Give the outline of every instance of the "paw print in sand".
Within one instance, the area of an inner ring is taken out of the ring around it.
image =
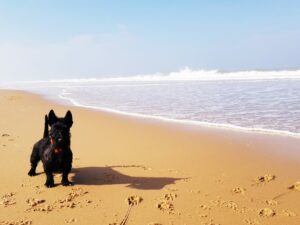
[[[288,189],[293,190],[295,190],[300,191],[300,181],[297,181],[296,183],[289,187],[288,188]]]

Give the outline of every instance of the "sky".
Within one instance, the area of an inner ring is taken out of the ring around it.
[[[193,70],[210,70],[215,69],[223,71],[295,69],[300,69],[300,0],[262,0],[258,1],[248,0],[197,0],[154,0],[150,1],[142,0],[122,0],[106,1],[80,0],[25,0],[0,0],[0,81],[65,79],[74,78],[97,78],[173,72],[187,67]]]

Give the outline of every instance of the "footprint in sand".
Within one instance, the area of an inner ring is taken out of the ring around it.
[[[72,218],[70,219],[65,219],[65,223],[76,223],[77,221],[77,219],[76,218]]]
[[[44,212],[49,212],[53,210],[54,208],[53,206],[47,205],[41,205],[46,202],[44,199],[38,199],[32,198],[28,198],[26,201],[26,202],[29,206],[29,208],[25,211],[32,211],[37,212],[35,211]]]
[[[175,193],[169,192],[171,193],[168,193],[164,195],[164,199],[168,201],[172,201],[176,198],[177,198],[178,195]]]
[[[128,204],[128,205],[132,205],[133,206],[137,205],[141,202],[142,202],[143,199],[141,197],[134,195],[136,196],[129,196],[126,200]]]
[[[272,174],[265,174],[267,175],[257,177],[254,181],[255,181],[256,184],[266,183],[272,181],[276,179],[276,176]]]
[[[278,202],[275,200],[266,200],[266,204],[271,205],[269,206],[274,206],[278,205]]]
[[[152,222],[147,225],[161,225],[163,224],[159,223]]]
[[[88,193],[88,192],[80,188],[72,188],[72,191],[63,199],[56,200],[53,204],[44,204],[46,201],[43,199],[28,198],[26,201],[29,207],[26,211],[41,212],[45,212],[47,213],[52,211],[55,209],[69,208],[71,209],[75,208],[78,204],[80,202],[74,202],[75,199]],[[86,200],[86,203],[92,203],[92,201],[90,200]]]
[[[296,183],[288,187],[288,188],[290,191],[285,192],[278,195],[273,198],[273,199],[277,199],[282,197],[286,195],[291,193],[291,191],[300,191],[300,181],[297,181]]]
[[[300,181],[297,181],[296,183],[289,187],[288,188],[288,189],[293,190],[295,190],[300,191]]]
[[[31,225],[33,224],[32,221],[28,220],[22,220],[18,221],[9,221],[11,222],[5,221],[0,221],[0,225]]]
[[[166,213],[170,214],[174,213],[174,206],[171,202],[164,200],[160,201],[162,202],[157,203],[157,208],[160,210],[164,212],[168,212]]]
[[[35,186],[35,190],[36,194],[41,194],[43,192],[40,186]]]
[[[171,192],[167,193],[166,193],[163,198],[162,198],[160,202],[157,203],[157,208],[162,211],[165,212],[169,213],[170,214],[175,212],[173,212],[174,210],[174,204],[172,202],[179,196],[175,193]]]
[[[45,201],[46,200],[42,199],[28,198],[26,201],[26,202],[30,207],[34,207],[45,202]]]
[[[0,205],[3,205],[5,207],[16,204],[15,198],[14,197],[16,193],[12,192],[7,194],[6,194],[0,198]]]
[[[263,210],[262,208],[259,212],[259,215],[263,217],[272,217],[276,215],[276,213],[273,209],[269,208],[264,208]]]
[[[238,187],[233,188],[231,191],[233,194],[245,194],[246,189],[244,188]]]
[[[81,188],[72,188],[72,191],[63,199],[58,200],[54,203],[54,207],[58,206],[60,208],[75,208],[77,204],[77,203],[74,202],[75,199],[81,196],[88,194],[88,191],[85,191]]]
[[[211,207],[204,204],[200,205],[199,208],[201,208],[203,210],[211,210]]]
[[[124,225],[127,224],[129,215],[130,215],[131,211],[134,206],[136,206],[143,201],[142,197],[135,195],[133,196],[131,196],[127,197],[126,201],[128,205],[128,209],[123,219],[120,224],[120,225]]]
[[[235,212],[238,208],[237,204],[235,202],[231,201],[215,200],[216,201],[211,201],[211,203],[212,203],[216,206],[222,207],[224,208],[228,208],[234,210]]]
[[[203,218],[207,218],[208,216],[208,214],[199,214],[199,217]]]
[[[282,214],[285,216],[290,217],[294,217],[298,215],[296,213],[289,210],[282,210]]]

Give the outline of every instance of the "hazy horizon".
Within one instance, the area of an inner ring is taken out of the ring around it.
[[[187,67],[193,70],[245,71],[254,70],[295,70],[300,69],[300,16],[297,9],[300,8],[300,2],[294,1],[267,1],[256,3],[249,1],[238,2],[232,1],[161,1],[157,2],[123,1],[108,2],[98,1],[49,1],[37,2],[32,0],[24,2],[12,1],[0,1],[0,81],[65,79],[76,78],[94,78],[128,76],[161,73],[167,74],[178,71]]]

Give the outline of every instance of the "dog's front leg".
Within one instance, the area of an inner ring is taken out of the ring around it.
[[[45,186],[48,188],[54,187],[54,180],[52,170],[48,168],[43,168],[45,169],[46,177],[46,181]]]
[[[54,187],[54,181],[52,172],[48,171],[47,173],[46,171],[46,177],[47,175],[45,186],[48,188]]]
[[[68,174],[69,174],[71,170],[71,166],[66,166],[68,167],[63,168],[62,174],[62,178],[61,183],[64,187],[65,186],[73,185],[73,183],[68,180]]]
[[[34,146],[30,159],[31,164],[31,168],[28,173],[29,176],[35,176],[36,174],[36,168],[38,163],[40,159],[39,153],[39,149],[38,148]]]

